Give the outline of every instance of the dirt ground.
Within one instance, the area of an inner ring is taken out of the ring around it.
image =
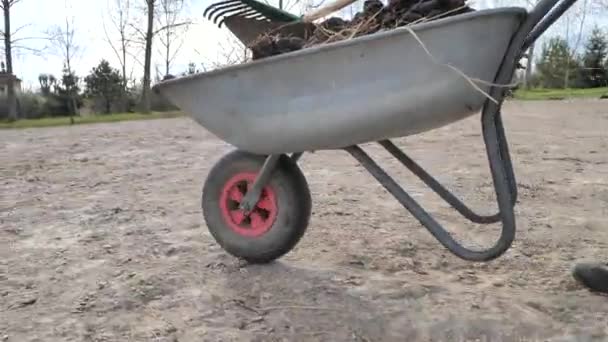
[[[0,131],[0,341],[488,341],[587,341],[608,339],[608,297],[591,293],[572,280],[570,270],[577,261],[608,260],[608,102],[508,102],[504,111],[521,196],[516,209],[518,231],[513,248],[498,260],[483,264],[464,262],[449,253],[344,151],[324,151],[304,155],[301,164],[313,194],[313,214],[307,234],[290,254],[270,265],[246,265],[224,253],[208,234],[200,209],[201,187],[209,168],[230,147],[186,118],[41,129]],[[460,196],[484,214],[496,210],[477,116],[456,124],[396,142]],[[364,146],[461,240],[488,246],[497,235],[498,226],[472,226],[426,189],[376,145]]]

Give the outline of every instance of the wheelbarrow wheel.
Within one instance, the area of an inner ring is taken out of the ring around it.
[[[281,156],[270,179],[262,191],[260,197],[253,210],[247,214],[239,208],[240,203],[247,192],[252,186],[265,161],[265,157],[237,150],[229,153],[219,160],[210,171],[203,187],[202,206],[204,218],[210,233],[222,248],[230,254],[253,263],[267,263],[279,258],[293,249],[306,231],[311,213],[311,196],[307,182],[296,162],[287,156]]]

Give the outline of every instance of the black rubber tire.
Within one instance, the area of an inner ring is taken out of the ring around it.
[[[576,264],[572,272],[575,279],[590,290],[596,292],[608,294],[608,263],[582,263]]]
[[[251,171],[260,172],[266,157],[236,150],[222,157],[213,167],[210,171],[203,187],[202,198],[202,207],[204,219],[210,233],[222,248],[231,255],[245,260],[251,263],[267,263],[277,259],[292,250],[302,237],[307,229],[311,213],[312,201],[307,182],[297,163],[285,155],[281,156],[270,180],[267,185],[271,187],[275,193],[278,210],[276,219],[270,230],[258,237],[246,237],[234,232],[223,218],[219,203],[222,189],[227,181],[237,173]]]

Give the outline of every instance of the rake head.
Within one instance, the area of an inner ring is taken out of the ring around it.
[[[301,18],[290,13],[254,0],[223,0],[208,6],[204,11],[203,16],[220,27],[225,23],[226,18],[237,16],[242,18],[270,22],[278,22],[287,23],[301,20]]]

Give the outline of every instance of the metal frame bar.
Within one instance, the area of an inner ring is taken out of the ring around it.
[[[516,227],[514,209],[517,199],[517,186],[501,114],[501,109],[507,88],[492,86],[488,94],[499,103],[488,100],[484,103],[481,116],[482,131],[499,211],[496,215],[485,216],[477,214],[442,185],[389,140],[378,141],[382,146],[429,187],[463,216],[474,223],[487,224],[502,222],[501,235],[492,247],[482,250],[468,249],[454,239],[449,232],[428,213],[392,178],[368,155],[357,145],[343,148],[349,153],[390,193],[444,246],[456,256],[469,261],[490,261],[502,255],[510,248],[515,237]],[[578,0],[541,0],[529,13],[514,35],[507,50],[494,80],[494,84],[509,84],[518,62],[526,49]],[[251,190],[261,189],[270,176],[272,170],[278,159],[278,155],[270,155],[267,159]],[[259,196],[258,191],[250,191],[243,202],[247,208],[247,203],[255,202]],[[294,153],[291,158],[296,162],[302,153]]]
[[[254,208],[260,197],[262,189],[269,181],[273,171],[279,161],[281,154],[268,155],[252,186],[247,192],[240,204],[240,208],[247,214]],[[303,156],[303,152],[299,152],[297,153],[293,153],[290,157],[295,163]]]
[[[398,160],[421,180],[438,195],[460,213],[460,214],[474,223],[483,224],[495,223],[501,220],[499,213],[489,216],[484,216],[477,214],[447,189],[400,149],[389,140],[383,140],[378,143],[382,146]],[[510,182],[510,192],[513,194],[516,190],[516,186],[514,182]],[[512,196],[512,205],[515,205],[515,198]]]
[[[275,154],[267,157],[251,188],[247,192],[241,202],[239,207],[247,214],[253,209],[258,201],[261,194],[263,188],[267,183],[270,179],[275,168],[278,163],[281,156],[280,154]]]

